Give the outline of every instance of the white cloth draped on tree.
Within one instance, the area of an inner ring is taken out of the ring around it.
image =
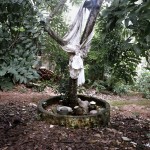
[[[74,20],[69,29],[68,33],[64,36],[63,40],[66,41],[67,41],[67,45],[63,46],[62,45],[63,50],[69,53],[70,53],[69,65],[70,77],[73,79],[78,79],[78,83],[77,81],[78,86],[83,84],[85,82],[84,67],[83,62],[83,58],[86,57],[88,52],[90,48],[90,44],[93,36],[93,30],[91,33],[82,43],[80,43],[82,35],[86,25],[86,23],[90,14],[90,10],[87,9],[83,7],[85,1],[84,1],[79,10]]]
[[[73,79],[78,79],[78,83],[77,81],[78,86],[83,84],[85,81],[84,71],[83,58],[86,57],[88,52],[90,48],[90,44],[93,36],[93,31],[89,34],[82,43],[81,42],[80,44],[82,35],[87,23],[88,19],[89,18],[91,9],[87,9],[83,7],[85,2],[88,0],[84,0],[76,16],[67,33],[62,39],[68,43],[64,46],[62,46],[62,49],[70,54],[69,65],[70,77]],[[43,14],[43,13],[39,11],[39,10],[35,5],[33,1],[34,0],[30,0],[32,5],[33,5],[33,8],[39,12],[41,19],[44,19],[44,22],[48,23],[47,22],[46,20],[49,19],[48,14],[45,18]],[[98,1],[96,0],[95,0],[96,2]]]

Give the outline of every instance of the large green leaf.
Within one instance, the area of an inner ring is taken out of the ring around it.
[[[4,70],[0,70],[0,76],[4,76],[5,75],[7,71],[3,69]]]

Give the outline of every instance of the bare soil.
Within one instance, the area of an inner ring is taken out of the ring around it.
[[[67,128],[50,124],[44,121],[39,121],[37,118],[37,105],[38,101],[42,99],[46,99],[55,94],[51,88],[46,89],[44,92],[34,92],[31,90],[21,86],[17,86],[13,91],[7,92],[0,92],[0,150],[149,150],[150,148],[150,100],[143,99],[141,95],[123,96],[122,97],[111,94],[102,94],[100,93],[96,94],[91,91],[92,95],[106,100],[110,103],[111,107],[111,120],[109,126],[102,128],[96,128],[90,129],[86,128],[78,129]]]

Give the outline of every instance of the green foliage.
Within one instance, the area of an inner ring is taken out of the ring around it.
[[[136,55],[134,50],[130,47],[128,47],[122,35],[122,26],[118,26],[118,28],[116,28],[108,33],[104,34],[103,29],[104,29],[106,25],[106,21],[104,18],[100,17],[99,16],[96,28],[95,36],[92,42],[91,50],[90,51],[87,60],[88,66],[85,70],[88,77],[92,82],[96,82],[99,80],[103,80],[104,84],[104,87],[112,91],[115,86],[115,84],[119,82],[123,82],[127,84],[135,82],[134,81],[134,79],[136,75],[136,68],[137,66],[140,62],[140,57]]]
[[[144,97],[150,99],[150,72],[145,72],[143,73],[142,73],[140,77],[138,79],[136,83],[136,88],[138,91],[143,93]]]
[[[53,40],[46,32],[45,36],[44,34],[43,43],[45,43],[45,48],[42,52],[42,54],[46,54],[50,56],[49,57],[50,61],[58,65],[56,65],[55,70],[56,74],[62,77],[63,79],[66,74],[67,74],[68,70],[68,58],[67,53],[63,51],[61,47],[59,46],[55,40]],[[65,21],[63,17],[63,13],[67,11],[68,9],[66,4],[61,8],[59,13],[57,12],[53,19],[52,19],[48,25],[49,26],[61,37],[63,37],[65,33],[66,33],[68,28],[68,24]],[[47,0],[44,5],[44,7],[43,8],[43,3],[39,3],[39,4],[41,7],[42,5],[41,10],[47,8],[47,10],[51,10],[53,12],[54,9],[60,1],[59,0],[55,0],[51,1],[52,0]],[[73,3],[77,4],[78,2],[78,0],[74,0],[70,2],[73,4]],[[49,4],[47,7],[47,3]]]
[[[36,60],[36,54],[40,49],[41,48],[40,41],[40,36],[41,32],[39,28],[38,27],[38,23],[31,5],[30,1],[23,1],[5,0],[7,1],[0,2],[0,54],[0,83],[1,83],[0,87],[1,89],[5,89],[5,84],[6,78],[10,79],[8,81],[7,79],[8,85],[12,85],[12,83],[16,83],[17,82],[22,83],[26,83],[31,80],[38,78],[38,74],[36,72],[32,67],[33,64]],[[6,88],[8,89],[7,85]]]
[[[11,90],[12,89],[14,85],[13,82],[12,82],[10,77],[8,76],[3,76],[5,77],[0,77],[0,89],[7,90]]]
[[[149,18],[150,14],[150,1],[148,0],[144,0],[140,3],[138,3],[138,0],[114,0],[111,5],[111,6],[107,8],[103,11],[103,15],[107,20],[107,24],[105,30],[105,32],[111,31],[119,25],[125,26],[124,27],[124,33],[122,33],[126,36],[127,40],[127,46],[129,47],[133,47],[134,50],[136,54],[147,58],[148,61],[149,54],[148,52],[150,48],[150,29],[149,31],[150,22]],[[130,41],[134,39],[135,37],[135,41]]]
[[[128,90],[128,84],[134,83],[136,75],[137,75],[136,70],[137,65],[141,62],[141,56],[146,58],[148,62],[149,56],[150,43],[149,38],[150,34],[149,30],[150,22],[149,18],[150,14],[150,8],[149,10],[150,2],[148,1],[142,1],[141,4],[135,3],[138,1],[128,0],[114,0],[110,7],[103,8],[102,16],[99,17],[97,21],[96,32],[95,36],[93,40],[91,50],[88,56],[89,56],[87,60],[88,65],[86,68],[86,74],[91,82],[92,83],[96,82],[96,85],[99,85],[98,81],[103,80],[105,84],[103,84],[107,89],[115,92],[116,93],[126,93]]]
[[[65,75],[65,77],[61,79],[59,84],[57,88],[58,93],[60,93],[62,95],[66,95],[66,94],[68,91],[69,81],[68,83],[68,79]]]
[[[0,2],[0,61],[0,89],[4,89],[8,81],[8,86],[6,86],[6,89],[16,83],[26,83],[30,81],[39,77],[36,71],[32,67],[36,60],[36,56],[42,53],[49,53],[51,60],[57,63],[56,70],[57,75],[61,73],[63,78],[66,73],[68,61],[68,58],[65,52],[63,52],[59,46],[46,34],[45,35],[39,23],[41,19],[45,19],[50,14],[47,12],[52,12],[60,1],[58,0],[34,0],[37,10],[33,6],[30,0],[22,1],[24,0],[6,0]],[[67,11],[67,5],[64,5],[60,10],[53,18],[49,24],[60,36],[63,36],[67,29],[67,25],[63,19],[63,12]],[[72,0],[71,3],[74,4],[78,4],[81,0]]]
[[[93,88],[97,91],[95,92],[99,92],[105,90],[106,90],[105,83],[104,82],[100,80],[96,80],[96,82],[95,80],[91,87],[92,88]]]
[[[113,92],[119,95],[123,95],[128,93],[130,88],[130,86],[125,84],[122,82],[116,82],[113,88]]]
[[[74,5],[79,5],[82,1],[83,0],[71,0],[69,1],[73,4],[72,5],[76,4]]]
[[[50,80],[39,80],[39,81],[35,83],[31,83],[32,90],[37,92],[41,92],[45,90],[47,88],[48,90],[49,86],[51,88],[53,88],[54,92],[56,92],[57,86],[57,84],[54,84],[56,83]]]
[[[56,63],[55,72],[58,76],[61,76],[61,78],[64,78],[64,75],[65,77],[68,71],[68,60],[69,62],[68,58],[70,57],[68,57],[66,52],[64,52],[60,46],[52,39],[48,37],[46,37],[45,40],[45,47],[46,47],[44,51],[43,52],[44,54],[48,54],[49,56],[49,58],[51,62],[55,62]]]

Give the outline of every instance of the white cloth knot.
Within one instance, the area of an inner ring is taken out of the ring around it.
[[[78,86],[83,84],[85,82],[84,71],[83,59],[81,57],[79,53],[78,54],[74,55],[76,56],[70,57],[69,68],[70,66],[70,77],[74,79],[78,79],[78,83],[77,81]]]

